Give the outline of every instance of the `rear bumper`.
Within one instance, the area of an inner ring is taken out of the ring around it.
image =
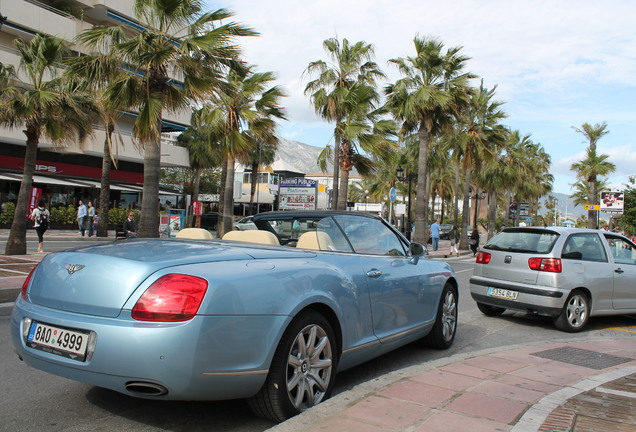
[[[536,313],[554,317],[560,314],[568,295],[568,291],[552,288],[553,287],[531,286],[525,285],[493,280],[476,276],[470,278],[470,289],[472,298],[477,302],[492,306],[497,307],[524,312]],[[505,289],[518,292],[518,298],[514,300],[488,296],[488,289],[491,287]]]

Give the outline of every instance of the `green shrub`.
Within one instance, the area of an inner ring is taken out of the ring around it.
[[[7,202],[4,204],[4,208],[0,213],[0,223],[7,224],[11,223],[13,220],[14,215],[15,211],[15,204],[12,202]]]
[[[124,208],[113,208],[109,210],[109,224],[114,225],[123,224],[127,217],[129,210]],[[132,210],[133,214],[134,214],[135,220],[139,221],[139,210]]]

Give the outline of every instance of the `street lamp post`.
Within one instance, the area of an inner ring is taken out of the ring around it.
[[[479,205],[479,201],[485,199],[487,195],[487,192],[483,189],[481,193],[475,193],[475,195],[469,197],[476,201],[475,204],[475,212],[473,225],[473,229],[477,228],[477,224]],[[472,192],[472,187],[471,190]]]
[[[407,216],[407,223],[405,229],[405,234],[408,240],[411,240],[411,191],[412,181],[414,176],[410,173],[405,176],[404,169],[400,166],[396,171],[397,178],[401,181],[408,180],[408,193]]]

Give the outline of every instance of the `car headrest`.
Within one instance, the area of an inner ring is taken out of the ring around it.
[[[208,231],[204,229],[200,228],[186,228],[181,230],[177,233],[176,238],[199,239],[213,239],[212,234]]]
[[[268,231],[256,230],[249,230],[241,231],[235,230],[226,233],[222,239],[225,240],[247,242],[263,244],[274,245],[280,245],[278,238],[272,233]]]

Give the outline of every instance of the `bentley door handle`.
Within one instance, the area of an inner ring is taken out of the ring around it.
[[[372,270],[371,270],[366,273],[368,278],[379,278],[382,274],[382,272],[376,269]]]

